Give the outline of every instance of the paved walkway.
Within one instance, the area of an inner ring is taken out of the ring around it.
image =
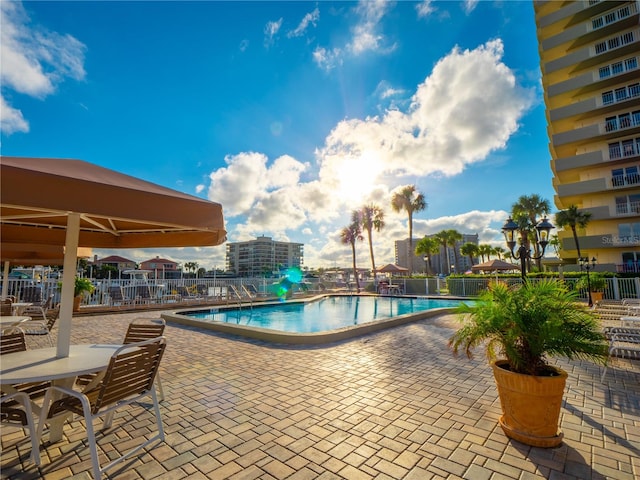
[[[168,349],[160,370],[167,399],[161,405],[168,439],[108,473],[111,479],[324,479],[364,480],[369,479],[461,479],[481,480],[518,479],[640,479],[640,363],[616,359],[603,384],[598,380],[602,368],[588,362],[559,362],[570,374],[562,421],[566,441],[556,449],[531,448],[507,439],[497,424],[500,409],[491,372],[481,352],[474,361],[453,357],[445,346],[455,324],[453,318],[445,316],[326,346],[312,347],[272,345],[185,327],[167,326]],[[39,469],[27,461],[29,443],[20,430],[2,429],[1,476],[8,479],[90,479],[91,462],[81,421],[66,424],[63,441],[50,445],[46,434],[41,448],[43,463]],[[72,342],[118,343],[133,317],[158,317],[158,312],[74,318]],[[129,448],[153,425],[152,415],[139,408],[117,414],[113,425],[129,424],[99,436],[101,455],[110,455],[112,451]]]

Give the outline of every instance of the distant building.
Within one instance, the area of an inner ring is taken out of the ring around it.
[[[227,242],[226,247],[226,272],[232,272],[238,276],[260,276],[271,273],[283,268],[297,267],[301,268],[303,264],[303,244],[277,241],[273,241],[270,237],[261,236],[254,240],[241,242]]]
[[[434,273],[444,274],[455,273],[463,273],[471,268],[471,264],[469,258],[460,253],[460,247],[466,243],[472,243],[478,245],[479,241],[478,234],[462,234],[462,240],[456,242],[455,246],[451,245],[447,245],[447,252],[441,245],[439,254],[432,255],[430,263]],[[409,244],[409,239],[398,241],[395,242],[395,263],[402,267],[409,268],[407,263]],[[427,264],[423,256],[418,256],[414,255],[410,258],[413,263],[413,273],[426,272]],[[413,248],[415,248],[420,239],[413,239]],[[430,238],[435,235],[428,235],[424,237]]]
[[[555,206],[562,211],[575,204],[582,211],[592,215],[586,228],[577,230],[581,257],[597,258],[598,269],[622,272],[640,272],[640,11],[638,1],[590,1],[534,1],[534,5],[549,141]],[[566,228],[558,232],[562,247],[560,255],[574,270],[578,269],[578,253],[571,229]]]
[[[140,269],[152,272],[149,276],[152,278],[175,278],[178,271],[179,264],[171,260],[161,258],[158,256],[153,259],[147,260],[140,263]]]
[[[135,261],[116,255],[112,255],[100,259],[96,256],[94,256],[93,267],[99,268],[103,266],[107,266],[115,268],[119,272],[130,269],[134,269],[138,266]]]

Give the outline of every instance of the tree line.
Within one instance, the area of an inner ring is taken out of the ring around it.
[[[440,253],[441,246],[446,256],[448,247],[453,247],[455,263],[458,264],[458,253],[469,257],[470,263],[474,266],[474,258],[480,257],[484,263],[492,254],[500,259],[509,257],[512,253],[501,247],[493,247],[487,244],[464,243],[459,250],[454,247],[464,236],[455,229],[443,230],[431,236],[420,239],[414,249],[413,242],[413,219],[415,213],[425,210],[428,206],[424,195],[418,191],[415,185],[406,185],[396,190],[391,197],[391,208],[396,212],[406,212],[408,218],[409,246],[407,253],[407,266],[412,274],[412,254],[426,257],[428,274],[433,271],[431,261],[432,256]],[[372,272],[377,272],[376,268],[373,244],[373,232],[380,232],[385,226],[383,209],[378,205],[371,203],[352,211],[350,224],[340,230],[341,243],[351,245],[353,274],[356,281],[356,292],[360,292],[356,261],[356,242],[365,240],[365,233],[368,243]],[[511,217],[518,226],[519,241],[529,250],[533,248],[535,257],[540,256],[535,227],[542,219],[547,217],[551,209],[549,201],[536,194],[520,196],[511,209]],[[577,229],[586,227],[592,214],[586,211],[580,211],[576,205],[571,205],[565,210],[557,212],[555,220],[558,228],[569,228],[572,232],[579,258],[581,257]],[[549,243],[558,249],[559,242],[556,234]],[[541,259],[537,259],[537,269],[541,270]],[[531,272],[532,266],[529,258],[527,269]],[[451,274],[448,260],[447,265]]]

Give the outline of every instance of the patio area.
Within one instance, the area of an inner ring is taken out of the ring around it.
[[[599,381],[602,367],[586,361],[558,362],[569,374],[561,424],[566,441],[556,449],[531,448],[506,438],[497,423],[500,410],[492,374],[481,352],[473,361],[453,357],[446,344],[456,325],[456,317],[444,315],[350,340],[322,346],[291,346],[269,344],[199,329],[168,324],[165,333],[169,345],[160,369],[166,400],[160,404],[168,439],[107,473],[113,479],[345,479],[465,479],[478,480],[519,479],[609,479],[622,480],[640,478],[640,361],[614,359],[603,382]],[[65,424],[63,441],[49,445],[46,430],[41,448],[42,465],[38,468],[28,461],[29,441],[19,429],[2,429],[2,479],[90,479],[91,463],[82,421]],[[129,322],[135,318],[159,318],[160,311],[76,317],[73,321],[72,343],[120,343]],[[153,416],[133,407],[116,414],[114,428],[126,421],[129,426],[98,434],[99,452],[106,456],[142,442],[140,436],[153,429]]]

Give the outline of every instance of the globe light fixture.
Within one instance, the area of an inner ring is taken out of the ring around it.
[[[588,307],[592,307],[593,305],[590,282],[590,270],[594,269],[597,262],[595,256],[590,261],[588,257],[579,257],[579,262],[581,269],[585,269],[587,273],[587,279],[588,301]]]
[[[519,259],[521,263],[521,279],[526,282],[526,259],[537,260],[543,257],[550,238],[550,231],[555,227],[545,217],[535,226],[536,242],[541,249],[541,253],[537,256],[533,255],[530,248],[527,248],[527,244],[526,240],[522,238],[519,226],[510,216],[502,228],[503,233],[512,258],[517,260]],[[519,246],[517,251],[513,251],[518,243]]]

